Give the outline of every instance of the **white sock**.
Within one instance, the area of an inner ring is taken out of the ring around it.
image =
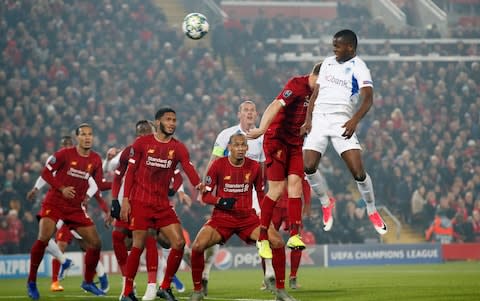
[[[162,252],[162,254],[159,258],[157,272],[157,281],[159,284],[159,285],[163,282],[165,269],[166,267],[167,262],[164,257]]]
[[[96,269],[97,278],[98,277],[104,276],[105,273],[105,269],[101,261],[98,261]]]
[[[209,279],[210,270],[211,270],[215,256],[219,249],[219,245],[217,244],[207,249],[205,253],[206,258],[205,259],[205,264],[204,269],[202,275],[202,279]]]
[[[46,248],[46,252],[47,252],[60,261],[61,264],[65,263],[66,259],[66,257],[61,251],[56,242],[52,239],[50,239]]]
[[[308,181],[312,189],[319,198],[321,203],[323,207],[328,207],[330,204],[330,200],[327,194],[328,187],[327,184],[326,180],[319,170],[317,169],[315,173],[311,174],[306,174],[307,181]]]
[[[367,173],[364,181],[362,182],[357,181],[357,186],[360,193],[362,197],[366,204],[367,213],[370,215],[376,211],[375,202],[375,198],[374,194],[373,185],[370,177]]]
[[[122,276],[122,286],[121,295],[125,294],[124,293],[125,287],[126,277],[124,276]]]
[[[265,276],[266,278],[270,278],[275,276],[272,261],[272,259],[264,259],[265,265]]]

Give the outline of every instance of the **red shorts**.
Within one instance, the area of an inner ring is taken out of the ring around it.
[[[273,208],[272,218],[272,222],[274,227],[278,232],[283,222],[285,224],[284,230],[286,231],[289,229],[288,214],[288,209],[285,207],[281,207],[277,206]]]
[[[115,220],[113,224],[114,227],[117,228],[123,228],[121,229],[131,230],[130,227],[130,226],[129,222],[123,222],[125,221],[115,219]]]
[[[50,202],[43,202],[40,211],[37,215],[41,218],[51,218],[56,224],[60,218],[69,229],[75,229],[80,227],[84,227],[93,226],[94,224],[93,222],[86,212],[80,207],[76,208],[72,207],[60,207]]]
[[[65,243],[69,244],[72,242],[73,236],[70,229],[67,225],[63,224],[61,228],[57,230],[56,235],[56,241],[67,242]]]
[[[150,228],[158,230],[159,229],[172,224],[181,224],[173,208],[174,207],[158,207],[154,205],[150,205],[139,201],[135,201],[131,207],[130,228],[132,230],[146,230]]]
[[[281,181],[286,179],[288,175],[294,174],[304,178],[303,158],[301,145],[290,145],[276,139],[265,139],[263,146],[266,158],[265,164],[267,180],[274,181]]]
[[[222,210],[214,209],[211,217],[205,224],[215,229],[222,237],[222,243],[227,242],[230,237],[234,234],[236,234],[244,241],[248,243],[254,243],[250,238],[251,233],[258,227],[260,226],[260,220],[256,213],[257,212],[253,209],[250,211],[240,214],[237,212],[233,214],[229,212]]]

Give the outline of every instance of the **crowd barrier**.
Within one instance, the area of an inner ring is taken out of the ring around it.
[[[422,264],[439,263],[451,260],[480,260],[480,243],[450,244],[425,243],[421,244],[360,244],[338,245],[312,245],[302,252],[302,266],[332,267],[341,266],[370,265],[413,264]],[[260,268],[261,262],[255,247],[227,247],[221,247],[214,260],[214,268],[218,270]],[[28,275],[30,254],[16,254],[14,255],[0,255],[0,279],[11,278],[26,278]],[[107,273],[120,273],[113,251],[102,251],[101,260]],[[75,264],[69,271],[69,275],[81,275],[83,271],[83,263],[84,257],[81,252],[67,252],[66,255],[73,260]],[[39,267],[38,277],[49,277],[51,273],[51,255],[46,255]],[[141,257],[140,272],[146,271],[144,257]],[[189,269],[184,261],[179,269],[185,271]],[[287,265],[289,265],[289,250],[287,250]],[[159,252],[163,257],[167,255]]]

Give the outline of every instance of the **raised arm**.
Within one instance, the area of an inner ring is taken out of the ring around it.
[[[285,101],[281,99],[274,99],[269,105],[262,116],[259,127],[257,128],[252,129],[247,132],[247,138],[251,139],[255,139],[259,137],[264,134],[277,114],[285,105]]]

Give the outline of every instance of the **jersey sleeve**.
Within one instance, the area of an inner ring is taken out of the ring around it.
[[[67,150],[63,149],[59,151],[58,151],[52,156],[50,158],[47,162],[45,167],[42,172],[41,177],[51,186],[56,189],[58,189],[63,186],[63,182],[62,184],[54,175],[54,173],[64,165],[66,160],[66,151]]]
[[[218,182],[218,168],[220,161],[221,160],[215,160],[210,167],[205,178],[205,191],[202,196],[203,203],[204,202],[208,204],[216,204],[218,199],[213,193]]]
[[[113,199],[117,199],[122,184],[122,180],[125,174],[128,165],[128,161],[130,153],[130,147],[128,147],[121,152],[119,159],[118,165],[117,165],[115,170],[114,171],[114,175],[112,183],[112,190],[111,194]]]
[[[190,162],[190,157],[187,148],[181,143],[179,143],[179,160],[185,173],[189,179],[190,183],[194,186],[196,186],[201,183],[200,182],[200,178],[191,161]]]
[[[212,155],[214,155],[218,157],[224,157],[227,148],[228,142],[228,138],[225,132],[225,130],[221,132],[220,132],[215,141],[214,146],[212,151]]]
[[[373,82],[372,80],[370,71],[364,62],[361,63],[356,65],[353,71],[353,75],[357,80],[359,88],[368,87],[373,87]]]
[[[140,163],[140,159],[142,155],[141,139],[137,139],[133,144],[130,150],[130,153],[128,162],[128,166],[125,174],[124,189],[124,197],[129,197],[134,181],[134,177]]]
[[[265,153],[263,148],[264,136],[262,135],[260,139],[261,139],[261,151],[260,156],[258,161],[261,163],[265,162],[266,160],[266,158]]]
[[[298,86],[293,79],[290,79],[276,98],[278,100],[282,103],[282,106],[286,106],[292,103],[297,99],[296,94],[298,90]]]
[[[177,169],[174,171],[174,175],[172,179],[171,188],[172,189],[176,192],[179,191],[180,188],[183,184],[183,178],[179,169]]]
[[[89,177],[88,180],[88,185],[89,185],[86,193],[89,198],[90,198],[98,192],[98,186],[95,181],[92,177]]]
[[[94,160],[95,160],[95,164],[93,165],[97,168],[93,169],[92,176],[96,183],[100,191],[103,186],[103,166],[101,158],[97,155]]]

